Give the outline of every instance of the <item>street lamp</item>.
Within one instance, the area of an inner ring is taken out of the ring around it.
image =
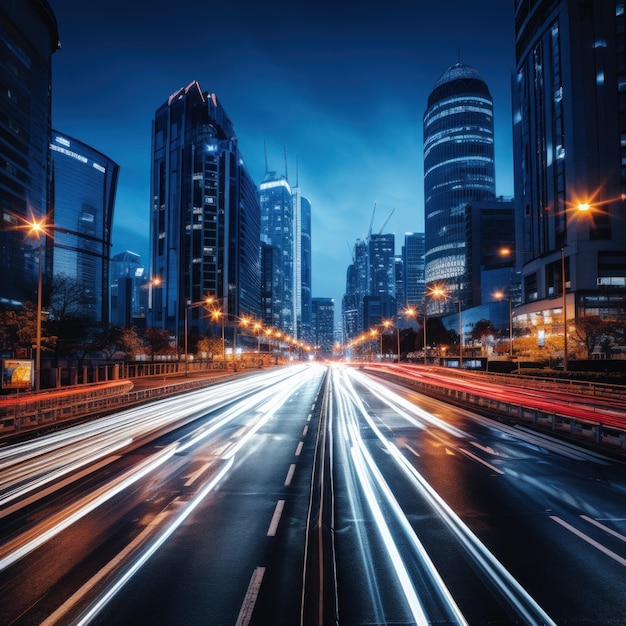
[[[458,314],[459,320],[458,324],[459,342],[459,369],[462,369],[463,365],[463,346],[464,342],[463,337],[462,312],[462,305],[461,298],[457,297],[458,307]],[[437,299],[442,298],[447,298],[448,296],[444,289],[440,286],[436,286],[430,290],[429,295]]]
[[[39,242],[38,251],[38,271],[37,294],[36,331],[36,340],[35,344],[36,348],[35,363],[35,392],[40,391],[41,363],[41,337],[42,315],[42,249],[43,243],[41,239],[42,235],[46,235],[45,229],[41,222],[34,222],[30,223],[30,229],[29,234],[35,234]]]
[[[511,360],[513,357],[513,328],[512,305],[512,301],[510,293],[508,297],[509,307],[509,333],[510,351],[509,349]],[[494,293],[494,297],[499,300],[503,299],[505,295],[503,291],[499,291]]]
[[[424,364],[426,364],[427,334],[426,326],[427,324],[427,314],[418,314],[413,307],[409,307],[403,312],[407,317],[423,318],[424,322],[423,331],[423,337],[424,359]]]
[[[205,307],[211,304],[212,300],[208,297],[202,301],[194,303],[187,303],[185,307],[184,327],[184,331],[185,363],[185,376],[188,376],[188,361],[189,357],[188,350],[188,318],[190,309],[203,306]]]
[[[400,341],[399,328],[397,325],[395,326],[397,333],[397,360],[399,364],[400,362]],[[392,322],[388,320],[384,320],[386,321],[383,321],[383,326],[387,329],[393,326]],[[382,344],[382,332],[381,334],[381,346]]]

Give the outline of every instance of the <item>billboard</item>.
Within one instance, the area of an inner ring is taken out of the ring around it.
[[[34,369],[32,360],[6,358],[2,360],[2,389],[32,389],[34,378]]]

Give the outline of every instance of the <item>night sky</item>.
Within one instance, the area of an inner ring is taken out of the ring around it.
[[[172,0],[86,2],[82,0],[49,0],[58,22],[61,47],[53,56],[53,128],[95,148],[121,165],[113,230],[113,254],[132,249],[148,265],[151,124],[155,111],[174,92],[196,79],[203,90],[215,93],[232,121],[246,165],[257,186],[265,176],[265,144],[269,170],[285,173],[285,150],[289,182],[295,186],[297,174],[302,192],[312,203],[313,297],[334,297],[336,314],[340,311],[346,272],[355,240],[366,236],[376,202],[373,232],[378,232],[393,211],[384,231],[396,233],[396,251],[399,255],[405,232],[424,231],[422,121],[429,93],[445,70],[459,60],[479,70],[494,97],[496,139],[496,194],[513,196],[510,83],[514,67],[513,0],[389,0],[373,4],[346,0],[277,1],[273,0]]]

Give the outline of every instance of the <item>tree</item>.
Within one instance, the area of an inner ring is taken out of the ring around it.
[[[170,336],[169,331],[165,329],[155,328],[151,327],[146,330],[146,340],[149,348],[151,359],[154,359],[155,354],[162,354],[171,352],[170,341]]]
[[[481,351],[487,343],[487,338],[491,337],[495,334],[496,330],[491,321],[487,319],[480,319],[475,324],[471,331],[470,336],[473,341],[479,341],[481,345]]]
[[[614,331],[614,326],[612,322],[603,320],[599,315],[587,315],[576,320],[576,327],[575,332],[577,337],[587,350],[587,358],[590,359],[596,346],[601,346],[605,352],[612,343],[611,338]]]
[[[17,309],[0,310],[0,349],[15,352],[25,351],[28,355],[36,342],[37,330],[37,308],[32,302],[25,302],[23,306]],[[45,314],[42,318],[41,342],[42,350],[49,350],[55,347],[57,339],[55,335],[50,332],[50,325],[46,322]]]
[[[204,336],[199,339],[196,346],[197,350],[199,354],[206,353],[211,359],[218,353],[221,357],[222,351],[222,343],[221,338]]]

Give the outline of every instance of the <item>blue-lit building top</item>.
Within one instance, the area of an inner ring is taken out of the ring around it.
[[[465,306],[470,303],[470,286],[468,279],[467,239],[465,209],[468,203],[478,199],[495,196],[494,136],[493,103],[488,87],[478,71],[468,65],[457,63],[445,71],[430,94],[423,120],[424,152],[425,240],[425,277],[427,289],[437,284],[444,285],[448,295],[447,303],[451,306],[460,298]]]
[[[23,222],[43,219],[48,211],[51,175],[49,146],[51,134],[51,75],[52,55],[59,47],[59,35],[55,16],[48,2],[44,0],[22,0],[0,3],[0,107],[0,117],[0,265],[3,269],[0,284],[0,306],[18,306],[29,300],[36,301],[38,242],[25,240]]]
[[[62,275],[76,280],[82,289],[83,299],[74,314],[106,327],[110,322],[109,276],[113,213],[119,172],[119,166],[109,158],[91,147],[69,136],[53,130],[50,146],[53,166],[53,203],[47,219],[48,223],[54,224],[52,255],[52,276]]]
[[[187,314],[190,332],[201,333],[208,331],[209,322],[202,307],[186,308],[211,296],[218,299],[228,317],[228,327],[232,332],[237,317],[245,315],[260,316],[261,275],[259,250],[260,234],[260,213],[255,186],[244,164],[232,123],[215,94],[204,92],[195,81],[171,95],[155,113],[152,136],[150,263],[152,281],[158,279],[159,285],[152,289],[152,325],[168,330],[178,338],[181,345]]]

